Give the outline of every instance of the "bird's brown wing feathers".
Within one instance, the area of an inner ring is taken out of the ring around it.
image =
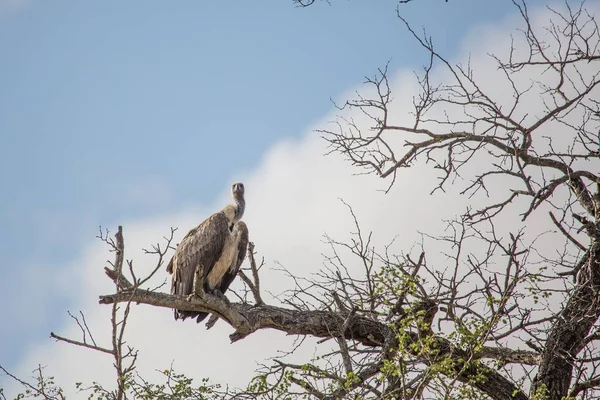
[[[224,213],[219,212],[214,214],[190,231],[181,241],[167,267],[167,271],[173,275],[172,279],[171,294],[187,296],[192,293],[195,271],[198,266],[202,265],[204,278],[219,258],[223,249],[226,237],[229,233],[228,225],[228,221]],[[175,319],[198,316],[198,312],[179,310],[175,310]]]
[[[236,229],[237,231],[237,241],[235,244],[237,247],[238,254],[227,271],[222,278],[220,283],[216,288],[223,294],[227,291],[230,285],[236,277],[241,266],[246,256],[249,239],[248,230],[246,224],[242,221],[238,221],[235,226],[233,234],[236,235]],[[196,317],[197,323],[201,322],[209,313],[198,313]]]

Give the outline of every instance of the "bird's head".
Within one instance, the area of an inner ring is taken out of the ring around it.
[[[234,198],[243,198],[245,189],[243,183],[237,182],[232,185],[232,194]]]

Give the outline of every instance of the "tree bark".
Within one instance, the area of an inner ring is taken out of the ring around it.
[[[532,388],[532,393],[545,392],[549,400],[560,400],[568,396],[573,370],[573,361],[584,345],[584,341],[600,315],[600,247],[597,241],[593,241],[589,248],[591,256],[578,274],[577,283],[565,307],[555,320],[554,324],[551,329],[543,351],[538,372]]]

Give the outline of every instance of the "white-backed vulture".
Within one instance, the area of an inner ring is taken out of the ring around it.
[[[194,228],[182,239],[168,265],[167,270],[172,276],[171,294],[187,296],[193,293],[194,275],[197,268],[201,268],[201,275],[203,279],[203,289],[207,292],[214,293],[218,290],[222,295],[227,289],[235,277],[246,255],[246,250],[248,243],[248,232],[246,224],[240,220],[245,209],[244,192],[244,187],[242,183],[235,183],[232,187],[232,194],[236,205],[228,205],[219,212],[212,215]],[[199,323],[209,314],[201,312],[181,310],[174,310],[174,319],[196,318]]]

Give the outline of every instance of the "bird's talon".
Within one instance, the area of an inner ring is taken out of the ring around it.
[[[198,294],[192,293],[190,294],[186,297],[186,299],[189,303],[190,302],[197,299],[200,299],[200,296],[196,295]]]
[[[213,295],[214,295],[223,301],[227,304],[231,304],[230,303],[228,299],[220,290],[216,289],[213,291]]]

